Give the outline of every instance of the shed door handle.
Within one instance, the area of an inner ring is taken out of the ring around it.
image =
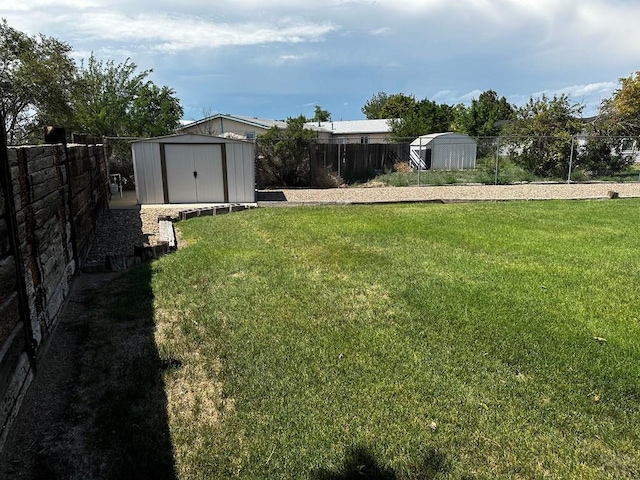
[[[193,173],[194,178],[197,178],[198,173],[199,172],[195,171]]]

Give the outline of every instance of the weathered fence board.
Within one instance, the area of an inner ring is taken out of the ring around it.
[[[365,179],[372,176],[374,172],[378,172],[392,168],[395,163],[409,160],[410,143],[360,144],[340,144],[318,143],[311,147],[310,164],[310,174],[312,184],[328,171],[335,174],[348,182]]]
[[[78,270],[87,254],[100,217],[108,205],[108,169],[102,147],[98,145],[65,145],[61,144],[12,148],[7,150],[0,141],[1,154],[0,161],[0,251],[0,448],[30,380],[37,357],[37,349],[53,330],[68,294],[73,276]]]

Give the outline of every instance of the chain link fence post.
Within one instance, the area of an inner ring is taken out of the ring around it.
[[[567,183],[571,183],[571,178],[573,162],[574,152],[574,148],[575,136],[572,136],[571,141],[571,147],[569,163],[568,174]]]
[[[500,144],[500,137],[496,137],[496,153],[495,164],[494,181],[494,185],[498,185],[499,165]]]

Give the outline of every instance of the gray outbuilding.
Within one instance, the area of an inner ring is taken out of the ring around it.
[[[141,204],[196,203],[254,203],[256,198],[255,187],[255,165],[254,144],[250,142],[197,134],[183,134],[148,139],[132,142],[132,149],[137,201]]]
[[[454,170],[471,169],[475,168],[477,152],[477,143],[473,138],[466,135],[450,132],[438,133],[420,136],[411,143],[410,148],[410,163],[413,168],[417,168],[435,170]]]

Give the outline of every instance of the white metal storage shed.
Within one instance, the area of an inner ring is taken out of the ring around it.
[[[410,148],[410,162],[412,167],[417,168],[436,170],[458,170],[475,168],[477,151],[477,144],[474,139],[466,135],[450,132],[446,132],[420,136],[411,143]]]
[[[254,144],[250,142],[196,134],[183,134],[148,139],[132,142],[133,161],[137,202],[143,204],[190,203],[255,203],[255,167]]]

